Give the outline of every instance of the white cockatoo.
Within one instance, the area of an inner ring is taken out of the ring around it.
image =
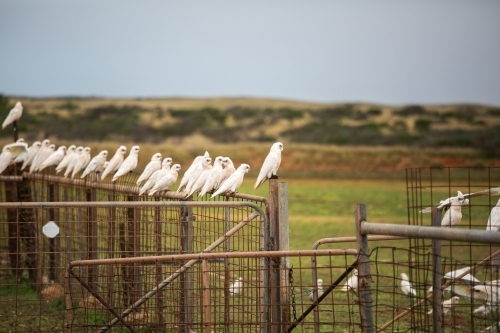
[[[155,183],[165,176],[167,174],[171,167],[172,162],[172,158],[168,157],[162,160],[162,167],[161,169],[154,172],[144,184],[140,189],[139,194],[140,195],[144,194],[145,193],[149,190],[154,187]]]
[[[241,295],[243,288],[243,279],[242,277],[238,277],[229,287],[229,293],[231,297],[237,296]]]
[[[17,120],[21,117],[23,112],[23,108],[22,103],[18,101],[13,108],[12,108],[2,124],[2,129],[4,129],[10,124]]]
[[[210,157],[208,152],[206,151],[204,155],[202,156],[198,156],[195,158],[190,166],[185,172],[180,182],[177,192],[180,192],[185,190],[191,178],[193,171],[199,168],[200,170],[202,169],[201,162],[204,157]]]
[[[463,195],[459,190],[457,197],[451,198],[450,201],[450,206],[444,215],[441,222],[441,226],[446,227],[453,227],[457,226],[460,222],[462,217],[461,206],[468,204],[468,199],[464,199]]]
[[[78,146],[75,151],[71,156],[71,158],[68,163],[68,164],[64,173],[64,177],[66,178],[72,174],[74,168],[80,157],[83,152],[84,148],[83,146]]]
[[[11,160],[10,165],[18,163],[24,160],[24,157],[28,156],[27,155],[28,149],[28,145],[24,141],[24,139],[18,139],[16,142],[5,145],[4,148],[7,147],[11,148],[10,149],[11,155]]]
[[[105,163],[108,155],[108,151],[106,150],[102,150],[97,155],[93,157],[85,169],[80,177],[81,178],[83,178],[88,175],[92,173],[96,174],[100,172],[104,166]]]
[[[55,151],[46,159],[42,163],[38,169],[38,171],[41,171],[46,168],[53,165],[58,165],[63,159],[65,155],[67,148],[67,147],[63,145],[64,146],[59,146],[57,150]]]
[[[71,145],[67,148],[66,153],[63,159],[57,166],[55,170],[57,175],[59,173],[66,168],[70,160],[71,160],[72,154],[74,154],[76,150],[76,146],[75,145]]]
[[[85,170],[91,159],[91,148],[89,147],[84,147],[83,151],[80,154],[80,156],[78,160],[74,166],[72,171],[71,178],[75,178],[75,177],[80,171]]]
[[[162,161],[162,154],[160,153],[155,153],[151,158],[150,162],[148,163],[142,173],[139,177],[136,183],[138,185],[147,180],[154,172],[159,170],[161,169]]]
[[[346,292],[350,290],[357,291],[358,287],[358,271],[359,270],[355,269],[353,270],[353,274],[348,278],[346,282],[340,289],[340,291],[342,291]]]
[[[158,192],[163,191],[169,190],[169,189],[177,180],[178,176],[178,172],[179,172],[181,168],[180,164],[174,164],[161,179],[158,179],[155,183],[153,187],[148,193],[149,196],[151,196]]]
[[[107,167],[103,171],[101,176],[101,180],[104,180],[108,175],[113,173],[118,170],[118,169],[124,160],[124,156],[127,150],[128,149],[124,146],[120,146],[116,151],[114,155],[110,160]]]
[[[0,174],[4,172],[11,163],[11,162],[13,158],[12,157],[11,148],[7,146],[4,146],[0,155]]]
[[[488,317],[492,312],[494,308],[497,309],[494,306],[485,304],[486,305],[482,305],[475,309],[474,308],[473,314],[483,317]]]
[[[39,167],[43,161],[47,159],[55,150],[55,145],[51,145],[50,140],[46,139],[42,141],[42,144],[40,148],[37,152],[33,159],[33,160],[30,166],[29,173],[32,173],[38,170]]]
[[[321,279],[317,279],[317,283],[318,289],[317,287],[318,294],[318,298],[323,294],[324,290],[322,284],[323,284],[323,280]],[[308,293],[308,294],[310,301],[313,301],[314,299],[314,292],[315,288],[312,288]]]
[[[416,292],[408,278],[407,274],[403,273],[401,273],[401,280],[400,285],[402,292],[406,295],[410,295],[417,296]]]
[[[496,280],[492,281],[487,281],[483,283],[475,285],[473,288],[475,294],[478,293],[478,297],[475,297],[475,299],[485,300],[487,304],[492,304],[498,306],[500,302],[500,280]]]
[[[21,170],[23,170],[27,167],[30,166],[34,158],[38,152],[41,147],[41,142],[39,141],[35,141],[28,149],[28,151],[26,157],[25,157],[22,165]]]
[[[442,302],[443,317],[444,316],[446,316],[455,305],[459,303],[460,297],[458,296],[453,296],[453,297],[449,299]],[[431,309],[428,313],[428,314],[432,314],[433,313],[433,309]]]
[[[447,292],[451,292],[455,294],[469,299],[473,298],[477,299],[481,299],[481,295],[477,293],[472,294],[472,289],[474,285],[475,285],[481,282],[471,274],[470,275],[471,267],[463,267],[463,268],[448,272],[443,277],[443,283],[452,282],[444,291]]]
[[[186,194],[185,196],[186,198],[190,196],[197,191],[201,190],[207,180],[212,168],[213,168],[212,161],[211,157],[207,157],[202,159],[202,169],[199,176],[198,176],[196,180],[192,185],[188,185],[185,192]]]
[[[262,166],[253,189],[256,189],[264,183],[268,179],[277,174],[278,169],[281,163],[281,153],[283,150],[283,145],[281,142],[277,142],[272,145],[269,153],[265,159]]]
[[[132,171],[137,167],[138,161],[138,155],[140,150],[140,146],[133,146],[130,151],[128,156],[127,156],[114,175],[112,179],[112,182],[116,181],[118,178]]]
[[[224,156],[222,166],[223,164],[223,172],[219,181],[219,186],[216,188],[214,189],[218,189],[222,183],[234,173],[236,169],[232,161],[229,157],[225,157]]]
[[[221,185],[212,195],[210,198],[213,198],[218,195],[228,192],[233,195],[241,185],[243,181],[245,174],[250,170],[250,166],[247,164],[241,164],[231,176],[225,181]]]
[[[490,215],[488,219],[486,230],[489,231],[500,231],[500,199],[499,199],[496,205],[492,209]]]
[[[213,166],[199,194],[199,197],[201,197],[206,194],[206,193],[218,188],[220,184],[219,183],[222,177],[223,173],[223,156],[217,156],[214,161]]]

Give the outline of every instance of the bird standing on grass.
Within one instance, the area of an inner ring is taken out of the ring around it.
[[[354,269],[353,273],[340,290],[346,292],[349,290],[357,291],[358,287],[358,270],[356,269]]]
[[[453,297],[449,299],[442,302],[443,316],[446,316],[455,305],[459,303],[460,297],[458,296],[453,296]],[[433,313],[433,309],[431,309],[428,313],[428,314],[432,314]]]
[[[112,182],[116,181],[118,178],[132,171],[137,167],[138,161],[138,155],[140,150],[140,146],[133,146],[131,149],[129,154],[121,164],[118,169],[114,175],[112,179]]]
[[[2,124],[2,129],[4,129],[10,124],[17,120],[21,117],[23,112],[23,108],[22,103],[18,101],[13,108],[12,108]]]
[[[243,181],[245,174],[250,170],[250,166],[247,164],[241,164],[235,172],[220,186],[218,190],[214,192],[210,198],[213,198],[218,195],[228,192],[231,194],[235,194],[237,190],[241,185]]]
[[[272,145],[269,153],[265,159],[254,186],[254,189],[256,189],[264,183],[268,179],[276,175],[281,162],[281,153],[283,149],[283,145],[281,142],[277,142]]]
[[[317,279],[317,290],[318,294],[317,296],[318,298],[323,294],[324,290],[322,285],[323,281],[322,279]],[[315,288],[312,288],[308,293],[310,301],[313,301],[314,299],[314,292]]]
[[[237,296],[241,295],[243,287],[243,281],[242,277],[238,277],[234,282],[234,283],[229,286],[229,292],[231,297]]]
[[[409,295],[417,296],[416,292],[408,278],[408,277],[405,273],[401,273],[401,281],[400,286],[402,291],[405,295]]]
[[[103,180],[110,174],[114,173],[120,166],[124,160],[124,156],[127,150],[128,149],[124,146],[120,146],[116,151],[114,155],[109,162],[107,166],[102,173],[101,178],[101,180]]]
[[[139,185],[143,182],[148,180],[151,175],[156,171],[160,170],[162,166],[162,154],[160,153],[155,153],[151,158],[150,162],[148,163],[142,173],[139,177],[136,183],[138,185]]]
[[[486,230],[489,231],[500,231],[500,198],[496,205],[492,209],[490,215],[488,219]]]

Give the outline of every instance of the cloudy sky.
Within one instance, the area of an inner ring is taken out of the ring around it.
[[[387,104],[469,102],[500,106],[500,0],[470,1],[451,0],[433,1],[338,1],[316,0],[304,1],[194,0],[190,1],[70,0],[0,0],[0,93],[9,95],[38,96],[171,97],[201,97],[240,96],[280,98],[320,102],[371,102]]]

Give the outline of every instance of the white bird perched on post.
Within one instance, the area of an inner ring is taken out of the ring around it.
[[[223,172],[223,157],[221,156],[217,156],[214,161],[213,166],[199,194],[199,197],[201,197],[206,194],[206,193],[218,188],[220,186],[219,181],[221,180]]]
[[[43,161],[37,171],[41,171],[46,168],[53,165],[58,165],[63,159],[65,155],[67,148],[67,147],[63,145],[64,146],[59,146],[57,150],[52,153],[48,158]]]
[[[108,151],[106,150],[102,150],[101,152],[92,158],[92,159],[86,167],[82,174],[80,178],[83,178],[88,175],[92,173],[98,174],[103,167],[106,161],[108,155]]]
[[[256,189],[264,183],[268,179],[272,177],[277,175],[277,172],[281,162],[281,153],[283,149],[283,144],[280,142],[275,142],[271,147],[270,151],[266,157],[264,161],[253,189]]]
[[[186,198],[190,196],[197,191],[201,190],[203,186],[206,182],[213,166],[211,163],[212,163],[212,159],[209,157],[207,157],[202,159],[202,169],[199,175],[192,185],[188,184],[185,191],[186,195],[185,196]]]
[[[449,299],[442,302],[443,316],[447,315],[454,306],[459,302],[460,298],[459,296],[453,296],[453,297]],[[432,314],[433,313],[433,309],[431,309],[428,313],[428,314]]]
[[[46,139],[44,140],[43,140],[40,148],[37,152],[32,161],[30,166],[29,173],[32,173],[38,170],[38,168],[44,160],[50,156],[55,150],[55,145],[50,145],[50,140]]]
[[[57,166],[55,170],[57,175],[59,173],[66,168],[70,160],[71,160],[72,154],[74,154],[76,150],[76,146],[75,145],[71,145],[66,149],[66,153],[62,160]]]
[[[179,192],[183,191],[186,187],[194,170],[199,166],[201,162],[204,157],[210,157],[208,152],[206,151],[204,155],[202,156],[198,156],[195,158],[190,166],[185,172],[177,190],[177,192]]]
[[[22,103],[18,101],[13,108],[12,108],[2,124],[2,129],[4,129],[10,124],[17,120],[21,117],[23,112],[23,108]]]
[[[457,191],[458,195],[455,197],[451,198],[450,202],[450,206],[444,215],[441,222],[441,226],[446,227],[452,227],[457,226],[460,222],[462,217],[461,206],[468,204],[468,199],[464,199],[463,194],[459,191]]]
[[[8,146],[4,146],[0,155],[0,174],[4,172],[7,167],[11,164],[12,158],[11,148]]]
[[[405,295],[409,295],[417,296],[416,292],[408,278],[408,277],[405,273],[401,273],[401,279],[400,286],[402,291]]]
[[[317,279],[317,290],[318,294],[317,296],[318,298],[323,294],[324,290],[322,284],[323,284],[323,280],[321,279]],[[313,301],[314,299],[314,294],[315,288],[312,288],[308,293],[310,301]]]
[[[160,153],[155,153],[151,158],[151,160],[146,166],[144,170],[137,180],[136,184],[139,185],[144,181],[145,181],[156,171],[160,170],[162,165],[162,154]]]
[[[81,153],[79,158],[74,167],[72,173],[71,178],[74,178],[78,173],[86,168],[89,163],[91,159],[91,148],[89,147],[85,147]]]
[[[224,156],[222,166],[223,164],[223,172],[219,181],[219,186],[216,188],[214,189],[218,189],[223,182],[227,179],[234,173],[236,169],[232,161],[229,157],[225,157]]]
[[[105,177],[110,174],[115,172],[120,166],[124,160],[124,156],[126,152],[127,148],[124,146],[120,146],[116,151],[114,155],[109,162],[107,167],[104,170],[101,176],[101,180],[104,180]]]
[[[11,153],[11,160],[10,165],[15,164],[19,162],[24,160],[24,159],[27,155],[28,147],[27,143],[24,142],[24,139],[18,139],[16,142],[5,145],[4,148],[9,146]]]
[[[22,165],[21,170],[23,170],[27,167],[30,166],[34,158],[38,152],[41,147],[41,142],[39,141],[35,141],[28,149],[26,157],[25,157]]]
[[[175,164],[167,171],[166,175],[156,181],[153,187],[148,193],[149,196],[151,196],[158,192],[167,190],[176,182],[178,177],[178,173],[181,168],[180,164]]]
[[[116,181],[118,178],[132,171],[137,167],[138,161],[138,155],[140,150],[140,146],[133,146],[130,151],[128,156],[127,156],[114,175],[112,179],[112,182]]]
[[[500,231],[500,199],[499,199],[496,205],[492,209],[490,215],[488,219],[486,230],[489,231]]]
[[[250,166],[247,164],[241,164],[231,176],[214,192],[210,198],[213,198],[218,195],[223,193],[230,192],[230,194],[234,194],[241,185],[243,181],[245,174],[250,170]]]
[[[229,287],[229,293],[231,297],[237,296],[241,295],[243,288],[243,281],[242,277],[238,277]]]
[[[80,157],[83,152],[84,148],[83,146],[78,146],[75,151],[71,156],[71,158],[68,162],[68,164],[65,171],[64,176],[66,179],[69,175],[70,176]]]
[[[344,285],[340,289],[340,291],[342,291],[346,292],[350,290],[357,291],[358,287],[358,270],[356,269],[354,269],[353,274],[348,279]]]
[[[144,184],[140,189],[139,194],[140,195],[144,194],[145,192],[154,187],[155,183],[167,174],[171,167],[172,162],[172,158],[168,157],[162,161],[162,167],[161,169],[154,172]]]

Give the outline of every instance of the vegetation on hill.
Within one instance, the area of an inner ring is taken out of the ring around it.
[[[120,100],[72,98],[51,99],[19,98],[24,107],[24,113],[19,125],[19,131],[28,141],[50,137],[55,140],[104,141],[126,141],[141,144],[159,144],[168,140],[179,143],[194,135],[200,136],[209,142],[223,144],[284,141],[290,143],[302,143],[344,146],[406,146],[416,148],[440,148],[444,147],[469,148],[482,152],[486,157],[493,158],[500,156],[500,108],[477,105],[426,106],[414,105],[394,107],[376,105],[356,104],[327,105],[300,103],[295,104],[252,103],[233,101],[233,103],[208,100],[194,107],[190,104],[183,105],[176,99],[169,105],[163,100],[124,99]],[[0,95],[0,117],[4,118],[17,99]],[[5,130],[0,133],[0,138],[7,138],[12,134]]]

